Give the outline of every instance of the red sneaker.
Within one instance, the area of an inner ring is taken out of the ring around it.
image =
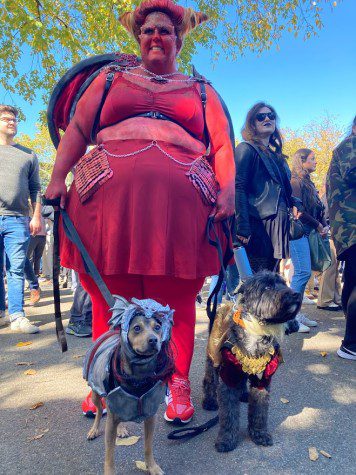
[[[178,376],[173,376],[171,382],[168,383],[169,391],[166,411],[164,417],[166,421],[176,424],[186,424],[192,419],[194,412],[194,408],[190,396],[190,385],[189,380]]]
[[[82,403],[82,408],[83,414],[87,417],[94,418],[96,414],[96,407],[93,402],[92,399],[92,391],[90,391],[90,392]],[[106,414],[107,410],[106,409],[105,399],[101,397],[101,401],[103,406],[103,414]]]

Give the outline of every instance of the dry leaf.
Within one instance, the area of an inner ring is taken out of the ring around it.
[[[135,461],[136,468],[143,471],[148,471],[146,464],[144,461]]]
[[[319,456],[318,452],[316,448],[317,447],[309,447],[309,458],[311,461],[315,461],[318,460]]]
[[[321,453],[324,457],[328,458],[331,458],[331,455],[325,451],[324,450],[320,450],[320,455]]]
[[[23,373],[26,375],[35,375],[37,373],[36,370],[30,369],[26,371]]]
[[[43,402],[38,402],[34,404],[30,407],[30,410],[34,410],[45,405],[44,404]]]
[[[21,341],[17,343],[16,346],[17,347],[22,347],[32,345],[32,342],[30,341],[23,342]]]
[[[36,363],[30,362],[18,362],[17,361],[16,366],[32,366]]]
[[[32,437],[28,438],[29,441],[32,441],[40,439],[45,435],[45,433],[49,432],[49,429],[47,428],[45,429],[41,429],[42,431],[43,432],[39,434]]]
[[[86,356],[84,355],[86,354],[79,354],[77,355],[73,355],[73,359],[78,359]]]
[[[285,398],[280,398],[280,401],[284,404],[290,403],[289,402],[289,400]]]
[[[130,436],[132,437],[122,438],[117,438],[116,441],[116,445],[119,446],[130,446],[136,444],[140,438],[140,436]]]
[[[327,352],[323,351],[321,351],[320,354],[322,357],[325,357],[329,354]]]

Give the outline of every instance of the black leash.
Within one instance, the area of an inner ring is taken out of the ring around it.
[[[233,217],[221,222],[224,234],[227,240],[227,244],[224,254],[223,253],[221,243],[214,224],[214,217],[209,217],[206,229],[206,235],[209,243],[215,247],[218,253],[219,259],[221,266],[217,283],[208,299],[206,311],[209,318],[209,334],[211,332],[216,314],[217,304],[217,298],[223,281],[226,276],[226,268],[230,259],[234,256],[233,251],[229,244],[231,236],[234,236],[235,218]],[[215,426],[218,422],[219,418],[216,416],[205,423],[198,426],[190,427],[182,429],[178,429],[170,432],[166,437],[170,440],[183,440],[185,441],[191,439]]]
[[[86,271],[92,278],[96,284],[110,308],[114,306],[114,298],[107,287],[94,263],[91,258],[81,240],[68,214],[65,209],[59,208],[60,199],[58,198],[52,200],[43,197],[43,204],[55,207],[54,218],[54,227],[53,231],[54,235],[53,266],[53,292],[55,312],[55,319],[57,339],[63,352],[67,351],[68,348],[62,321],[60,302],[59,279],[60,264],[59,253],[59,235],[58,228],[60,215],[62,218],[63,226],[65,233],[68,238],[77,248],[82,258]]]
[[[187,440],[191,439],[215,426],[218,422],[219,418],[216,416],[205,423],[199,426],[191,427],[182,429],[178,429],[171,432],[166,436],[170,440]]]

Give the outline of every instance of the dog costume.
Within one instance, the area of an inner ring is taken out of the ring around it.
[[[173,367],[172,362],[157,354],[146,357],[139,356],[133,350],[128,340],[128,332],[131,321],[140,309],[146,318],[157,318],[161,324],[162,337],[161,341],[162,347],[169,341],[173,319],[173,312],[169,306],[163,306],[151,299],[139,300],[133,298],[129,306],[125,300],[115,295],[115,304],[112,309],[113,315],[109,322],[111,329],[100,337],[87,352],[83,369],[83,376],[87,381],[89,386],[100,396],[106,398],[106,403],[113,414],[119,414],[122,421],[129,421],[140,422],[156,414],[159,405],[163,402],[166,391],[166,382]],[[147,364],[152,358],[157,358],[157,365],[154,376],[141,379],[135,378],[134,373],[135,365]],[[133,376],[125,375],[120,366],[119,355],[122,348],[133,369]],[[122,387],[124,381],[126,390]],[[130,386],[130,392],[126,389]]]

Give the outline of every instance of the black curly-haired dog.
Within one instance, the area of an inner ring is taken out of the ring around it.
[[[241,285],[236,310],[233,304],[225,305],[217,314],[208,344],[207,352],[206,371],[203,383],[203,408],[209,410],[219,409],[219,431],[215,446],[218,452],[226,452],[235,449],[238,443],[240,398],[248,380],[250,384],[248,403],[248,428],[251,439],[258,445],[273,445],[272,438],[267,429],[270,384],[272,376],[276,370],[281,358],[279,343],[284,334],[299,330],[295,317],[301,306],[301,295],[288,287],[280,275],[267,271],[261,271],[248,279]]]

